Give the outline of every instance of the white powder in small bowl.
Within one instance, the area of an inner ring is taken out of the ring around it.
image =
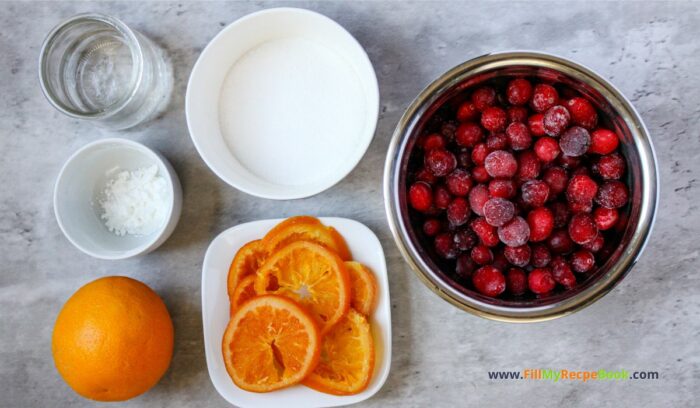
[[[100,202],[103,212],[101,217],[109,231],[119,236],[128,235],[148,235],[158,230],[162,225],[167,215],[168,207],[168,194],[167,181],[158,173],[158,166],[154,165],[149,167],[142,168],[132,171],[122,171],[107,182],[106,187],[103,193],[104,197]]]

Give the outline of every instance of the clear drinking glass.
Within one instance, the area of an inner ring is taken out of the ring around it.
[[[103,14],[78,14],[61,23],[49,33],[42,47],[40,59],[40,80],[43,92],[53,106],[68,116],[88,120],[98,126],[117,130],[130,128],[153,118],[163,111],[167,105],[172,91],[173,81],[172,71],[166,54],[160,47],[138,32],[131,29],[118,19]]]

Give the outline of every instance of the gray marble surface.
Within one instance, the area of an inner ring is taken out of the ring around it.
[[[58,376],[51,359],[50,338],[54,320],[63,302],[81,285],[102,275],[125,274],[146,282],[164,297],[176,326],[176,347],[170,371],[154,389],[139,398],[115,406],[183,407],[228,406],[209,382],[203,350],[200,296],[200,273],[203,255],[210,240],[226,228],[245,221],[304,213],[349,217],[367,224],[382,240],[388,261],[392,296],[394,358],[390,376],[380,393],[362,405],[378,407],[433,406],[693,406],[700,400],[700,278],[697,270],[700,247],[700,146],[698,130],[700,126],[700,3],[604,2],[513,3],[509,2],[311,2],[295,3],[141,2],[58,2],[0,3],[0,351],[0,407],[93,406],[73,393]],[[409,270],[392,241],[384,215],[381,189],[382,169],[389,137],[404,108],[427,83],[455,64],[492,50],[541,49],[581,61],[611,80],[636,104],[655,140],[661,177],[661,206],[652,240],[634,271],[604,299],[574,315],[547,323],[518,325],[486,321],[453,308],[428,291]],[[381,91],[381,115],[374,141],[358,167],[336,187],[310,199],[282,202],[258,199],[232,189],[209,171],[194,149],[186,128],[183,99],[189,71],[204,46],[223,26],[248,13],[281,4],[307,7],[328,15],[346,27],[367,50],[376,69]],[[164,46],[173,58],[176,83],[174,98],[165,116],[137,130],[117,135],[141,141],[161,151],[173,164],[184,186],[184,212],[173,237],[159,250],[143,258],[116,262],[100,261],[81,254],[62,235],[52,214],[52,185],[62,164],[71,153],[86,143],[113,134],[58,114],[43,98],[37,82],[37,58],[44,35],[61,19],[86,10],[116,15]],[[488,380],[486,371],[539,368],[655,370],[662,376],[656,381],[565,383]]]

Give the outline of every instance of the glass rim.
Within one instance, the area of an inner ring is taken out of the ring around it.
[[[63,21],[53,28],[46,37],[41,47],[39,63],[39,77],[42,91],[50,103],[59,111],[69,116],[80,119],[101,119],[109,117],[123,109],[134,97],[142,80],[144,67],[143,52],[141,45],[133,30],[118,18],[98,13],[82,13],[73,16]],[[72,108],[60,100],[53,91],[53,87],[49,85],[48,74],[48,64],[47,57],[54,45],[56,38],[61,34],[71,29],[77,24],[91,21],[106,24],[112,27],[125,39],[125,43],[129,48],[133,63],[130,84],[130,90],[121,98],[111,105],[99,110],[86,112]]]

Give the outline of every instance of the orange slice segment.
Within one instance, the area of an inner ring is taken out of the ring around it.
[[[347,395],[359,393],[367,387],[372,377],[374,366],[374,344],[370,325],[365,316],[351,308],[346,316],[324,336],[321,347],[321,355],[319,363],[313,372],[303,380],[303,384],[318,391],[338,395]]]
[[[271,254],[281,248],[293,242],[304,240],[313,242],[323,246],[335,252],[344,260],[352,260],[350,252],[344,239],[334,228],[323,225],[317,218],[306,216],[298,216],[287,219],[276,226],[262,239],[262,244],[268,254]]]
[[[322,333],[326,332],[346,314],[350,304],[350,283],[347,270],[342,260],[333,252],[320,245],[306,241],[299,241],[287,245],[270,256],[267,260],[258,270],[255,285],[256,292],[260,294],[269,293],[285,296],[295,300],[308,309],[315,318],[322,329]]]
[[[365,266],[357,262],[345,262],[348,271],[351,284],[351,307],[366,316],[370,316],[373,312],[375,307],[378,292],[377,283],[374,274]]]
[[[299,382],[309,374],[318,363],[320,348],[320,332],[313,318],[300,305],[289,299],[280,296],[266,295],[254,298],[240,307],[231,318],[223,337],[222,348],[225,365],[228,373],[235,384],[245,390],[253,392],[267,392],[290,386]]]
[[[249,300],[256,296],[254,285],[256,277],[255,275],[250,275],[243,278],[235,289],[231,297],[230,302],[230,311],[231,315],[242,305]]]
[[[238,284],[244,277],[254,275],[258,268],[262,263],[265,257],[265,252],[260,240],[256,240],[248,243],[241,247],[234,257],[230,266],[227,281],[227,287],[230,300]]]

